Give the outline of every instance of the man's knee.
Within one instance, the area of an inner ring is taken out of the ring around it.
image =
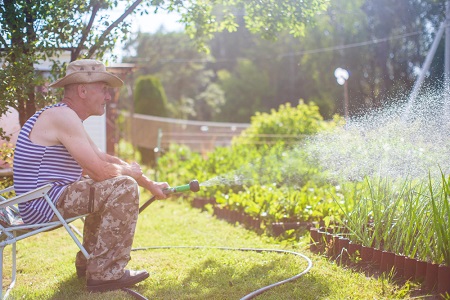
[[[135,179],[129,176],[119,176],[118,178],[120,182],[120,188],[124,190],[130,200],[134,200],[133,202],[137,204],[139,203],[139,187]]]

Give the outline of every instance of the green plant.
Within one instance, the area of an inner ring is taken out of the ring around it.
[[[163,87],[161,83],[159,78],[151,75],[141,76],[136,80],[134,95],[134,112],[141,114],[157,116],[166,117],[167,115],[167,98]]]
[[[115,152],[117,156],[126,161],[141,161],[141,157],[139,152],[134,149],[132,144],[123,139],[120,139],[118,143],[115,146]]]
[[[154,76],[149,75],[138,77],[135,84],[134,99],[134,112],[140,114],[167,117],[168,115],[168,104],[166,95],[163,87],[159,79]],[[142,162],[148,165],[155,166],[156,161],[155,152],[151,149],[139,146],[137,147],[141,155]]]
[[[206,179],[202,174],[202,162],[203,160],[200,154],[190,150],[190,148],[184,145],[170,144],[169,149],[166,150],[159,159],[157,168],[160,179],[167,182],[173,186],[189,183],[191,180],[196,179],[201,183]]]
[[[5,166],[10,167],[12,167],[14,151],[11,144],[7,143],[4,143],[0,148],[0,160],[4,162]],[[7,177],[0,181],[0,188],[4,188],[12,185],[13,183],[13,178],[11,177]]]
[[[441,175],[442,183],[440,191],[436,194],[433,190],[430,176],[430,182],[429,186],[432,209],[433,230],[435,235],[433,240],[436,252],[434,256],[434,261],[438,263],[444,263],[448,266],[450,266],[450,231],[449,233],[450,223],[449,219],[450,213],[449,197],[450,193],[449,183],[441,169]]]
[[[354,183],[347,183],[342,188],[342,196],[343,200],[341,201],[335,197],[332,197],[340,209],[343,215],[340,223],[349,231],[349,238],[352,242],[359,243],[365,246],[372,246],[374,237],[371,230],[370,221],[371,208],[369,200],[366,194],[366,190],[359,181]],[[353,205],[349,205],[349,199],[352,199]],[[363,182],[366,184],[368,179]]]
[[[278,141],[282,141],[287,145],[297,144],[308,135],[314,134],[325,129],[331,128],[336,124],[332,122],[325,122],[319,112],[318,106],[313,103],[305,104],[301,99],[296,107],[292,107],[290,103],[283,104],[276,110],[272,109],[270,114],[257,112],[251,119],[251,126],[242,132],[241,136],[235,139],[234,143],[239,144],[255,144],[260,145],[273,144]]]
[[[404,199],[401,211],[396,215],[395,230],[391,237],[392,241],[391,251],[411,257],[415,257],[418,249],[419,249],[417,241],[420,236],[420,232],[422,227],[427,221],[426,213],[427,209],[426,203],[422,198],[423,183],[419,181],[418,183],[414,184],[413,181],[409,181],[407,189],[404,194]]]

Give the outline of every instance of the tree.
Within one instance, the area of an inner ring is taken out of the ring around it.
[[[133,2],[117,20],[112,21],[106,16],[100,13],[117,6],[117,1],[104,0],[100,1],[84,1],[78,0],[58,1],[2,0],[0,8],[0,57],[4,62],[2,67],[0,95],[3,101],[0,107],[0,115],[4,114],[7,107],[12,106],[18,110],[21,125],[35,112],[37,106],[46,102],[53,101],[53,98],[37,92],[36,87],[43,85],[43,77],[35,73],[33,65],[39,61],[53,59],[62,53],[60,51],[70,51],[72,61],[82,57],[100,57],[108,50],[112,48],[120,32],[126,34],[129,25],[122,21],[136,9],[142,0]],[[53,68],[56,74],[62,71],[63,67],[55,64]]]
[[[46,103],[55,100],[44,95],[37,95],[36,88],[43,79],[35,74],[33,64],[42,59],[48,60],[57,55],[63,50],[71,51],[71,61],[81,57],[101,59],[105,52],[111,49],[118,37],[126,37],[130,25],[124,21],[127,16],[136,12],[147,13],[150,8],[155,12],[159,10],[176,11],[180,14],[188,34],[197,41],[198,46],[206,49],[204,42],[212,37],[212,33],[225,30],[234,31],[237,27],[233,11],[237,6],[246,11],[246,25],[252,33],[259,32],[264,38],[275,38],[281,30],[289,29],[293,35],[302,35],[305,25],[313,20],[314,13],[326,8],[328,0],[307,0],[303,1],[291,0],[284,1],[272,0],[256,1],[228,0],[195,1],[163,0],[149,1],[141,4],[142,0],[131,1],[101,0],[84,1],[80,0],[58,1],[2,0],[0,8],[0,37],[1,57],[4,62],[2,75],[0,79],[2,83],[0,93],[2,100],[0,107],[0,116],[6,111],[7,106],[18,108],[21,125],[36,109],[38,102]],[[128,4],[119,18],[113,21],[108,14],[108,10],[117,8],[124,3]],[[62,73],[64,66],[53,65],[54,74]],[[214,11],[219,5],[223,9]]]
[[[163,87],[159,79],[154,76],[149,75],[145,76],[142,76],[137,79],[136,84],[134,96],[134,106],[135,104],[134,112],[141,114],[151,115],[156,116],[167,117],[167,98]]]
[[[350,77],[348,81],[351,115],[359,114],[369,109],[381,107],[395,101],[410,91],[415,81],[415,68],[420,68],[430,47],[439,24],[444,19],[445,1],[425,0],[335,0],[329,7],[326,13],[319,16],[316,21],[316,26],[307,28],[303,42],[303,48],[296,56],[300,68],[308,71],[302,77],[303,84],[297,84],[303,87],[301,98],[315,101],[322,109],[321,103],[330,99],[334,100],[339,111],[344,106],[340,102],[343,97],[342,87],[337,84],[333,74],[337,66],[350,70]],[[437,62],[430,71],[429,81],[434,81],[442,75]],[[315,95],[312,99],[309,95]]]
[[[167,117],[167,98],[163,87],[158,77],[147,75],[145,76],[141,76],[136,80],[136,84],[134,96],[134,112],[141,114],[151,115],[156,116]],[[156,160],[155,152],[151,149],[145,147],[137,146],[137,148],[141,154],[142,163],[153,166],[155,166]]]
[[[192,118],[209,119],[214,115],[220,111],[220,106],[224,101],[223,92],[213,83],[214,75],[207,67],[213,60],[210,55],[199,51],[192,40],[185,33],[175,32],[166,33],[161,30],[153,34],[145,33],[138,33],[135,38],[129,41],[126,46],[128,48],[134,48],[136,53],[134,57],[125,57],[123,61],[135,63],[138,67],[136,74],[138,76],[146,74],[151,74],[160,78],[166,92],[171,109],[170,116],[174,118],[179,118],[183,119]]]
[[[224,91],[227,99],[227,105],[222,108],[222,113],[216,118],[220,121],[239,122],[249,122],[252,115],[259,110],[267,111],[270,109],[262,104],[273,98],[273,86],[270,85],[268,72],[258,69],[250,60],[240,59],[232,76],[227,70],[219,71],[219,83]]]

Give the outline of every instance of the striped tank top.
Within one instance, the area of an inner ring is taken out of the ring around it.
[[[30,133],[33,128],[36,121],[42,112],[53,107],[68,106],[62,102],[54,105],[48,106],[37,112],[24,124],[19,134],[15,149],[13,163],[14,185],[17,196],[50,183],[53,185],[48,194],[50,198],[55,205],[59,197],[68,185],[73,183],[81,178],[82,170],[78,164],[63,145],[45,146],[34,144],[29,138]],[[48,221],[55,215],[43,197],[25,203],[19,204],[19,208],[22,218],[25,223],[32,224]]]

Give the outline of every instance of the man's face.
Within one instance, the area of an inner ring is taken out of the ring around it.
[[[106,103],[111,100],[111,88],[107,84],[102,82],[94,83],[85,84],[86,89],[87,93],[86,104],[89,108],[91,115],[103,115],[105,112]]]

